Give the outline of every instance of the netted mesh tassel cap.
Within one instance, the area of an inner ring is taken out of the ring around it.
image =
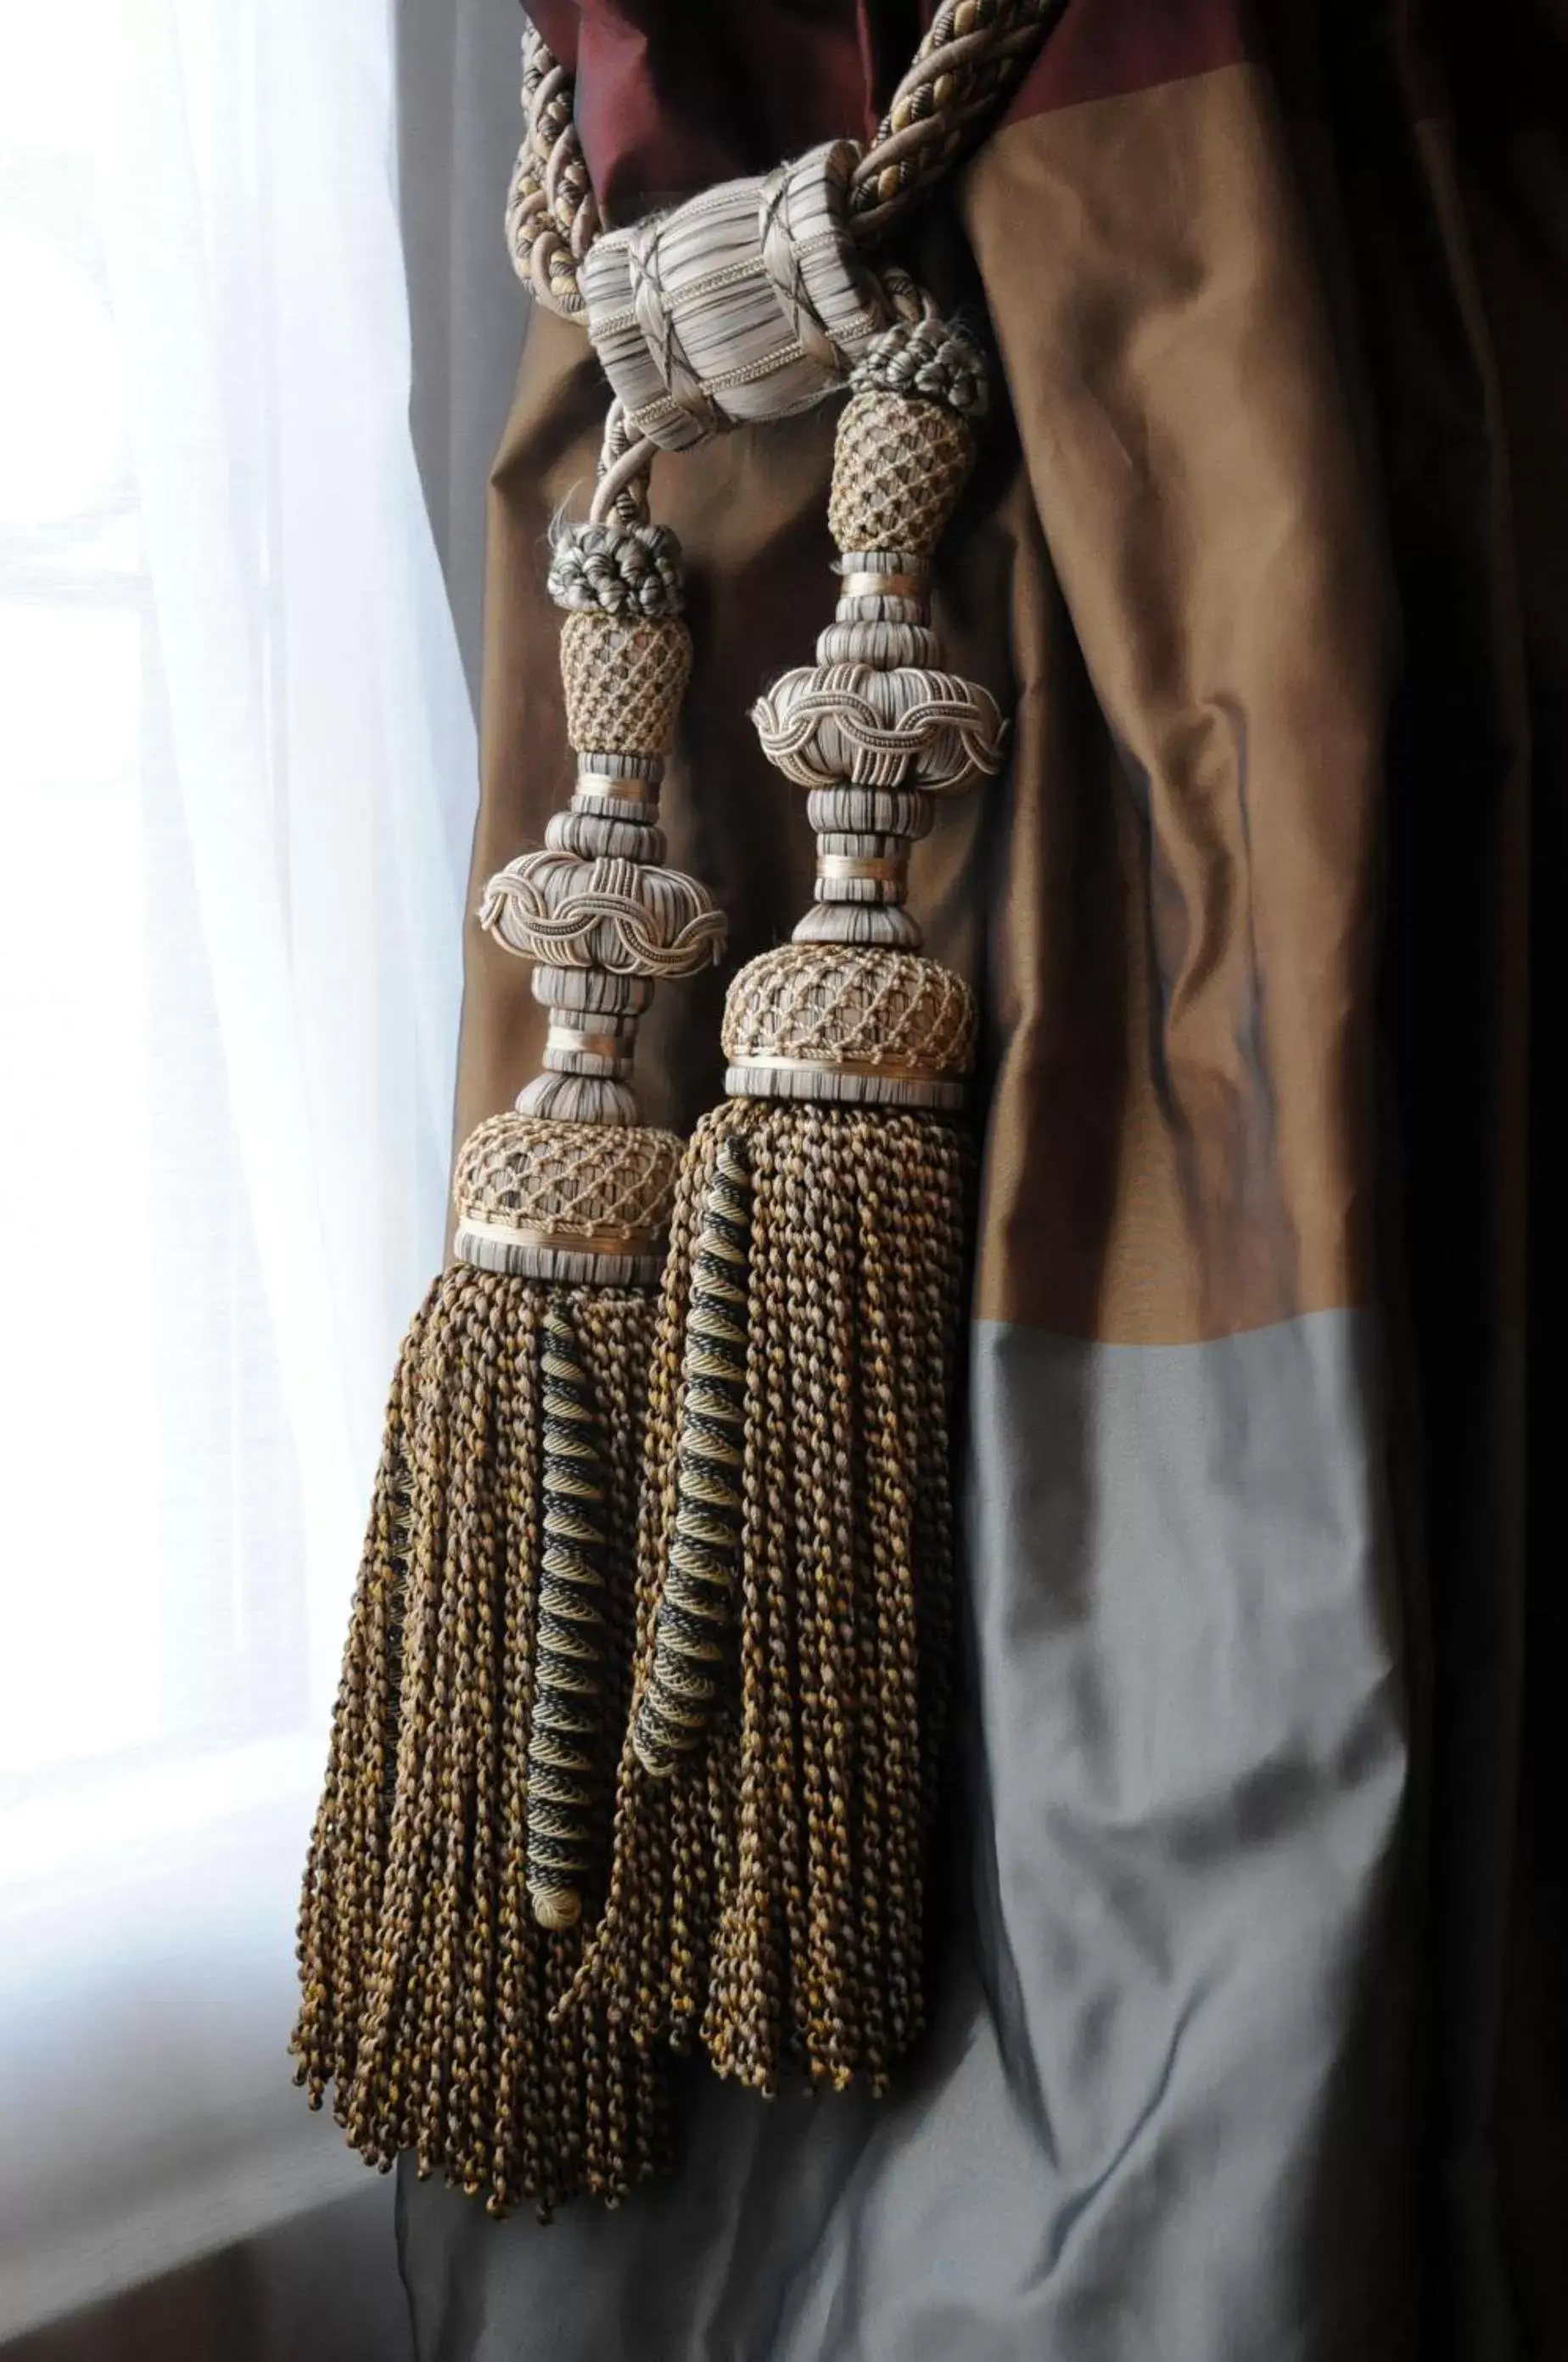
[[[463,1144],[454,1175],[455,1255],[471,1265],[557,1281],[597,1280],[608,1285],[646,1284],[656,1279],[683,1147],[677,1135],[651,1127],[553,1121],[506,1111],[481,1123]]]
[[[931,316],[911,323],[898,323],[880,337],[851,377],[851,397],[839,421],[828,525],[842,552],[889,551],[923,564],[933,551],[972,466],[974,447],[970,421],[984,414],[987,384],[984,355],[977,342],[955,324]]]
[[[721,1039],[729,1064],[725,1086],[730,1096],[848,1101],[946,1109],[959,1106],[973,1054],[977,1020],[969,987],[939,963],[907,953],[847,944],[800,944],[783,946],[761,955],[739,971],[728,995]]]
[[[676,719],[691,668],[691,639],[685,623],[671,613],[624,620],[597,608],[569,612],[561,630],[561,662],[569,742],[579,752],[609,748],[628,756],[665,756],[673,745]]]

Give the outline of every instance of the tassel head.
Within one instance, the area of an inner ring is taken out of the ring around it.
[[[683,1143],[674,1134],[642,1125],[598,1124],[531,1118],[511,1110],[480,1123],[459,1153],[454,1178],[455,1256],[471,1266],[560,1283],[591,1281],[602,1285],[646,1285],[657,1281]]]
[[[722,1040],[727,1060],[726,1089],[732,1097],[814,1100],[949,1109],[959,1107],[975,1050],[976,1019],[973,997],[964,982],[936,961],[905,952],[850,944],[795,943],[763,954],[738,972],[727,998]]]

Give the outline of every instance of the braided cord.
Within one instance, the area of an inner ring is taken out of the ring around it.
[[[853,168],[848,197],[848,219],[858,241],[869,245],[882,238],[968,149],[996,112],[1065,5],[1065,0],[944,0],[895,91],[874,138]],[[577,266],[602,226],[573,116],[573,83],[529,20],[522,39],[522,103],[526,127],[509,193],[505,226],[515,268],[538,300],[564,316],[581,319],[586,308]]]
[[[653,1778],[665,1778],[703,1737],[718,1690],[739,1566],[743,1512],[742,1471],[748,1347],[748,1271],[751,1211],[751,1179],[740,1142],[731,1137],[720,1142],[694,1251],[682,1375],[676,1509],[647,1687],[636,1712],[631,1737],[639,1760]]]
[[[524,20],[521,100],[526,129],[514,169],[506,211],[507,237],[514,266],[540,302],[566,317],[581,317],[585,308],[577,277],[577,263],[598,232],[599,215],[573,119],[573,81],[555,61],[530,20]]]
[[[596,1839],[595,1809],[598,1789],[595,1748],[602,1719],[606,1628],[604,1561],[609,1490],[594,1401],[572,1327],[558,1301],[544,1316],[543,1354],[543,1543],[537,1613],[537,1685],[528,1758],[527,1814],[529,1892],[536,1920],[551,1929],[575,1925],[580,1915],[583,1885],[592,1867]]]
[[[1066,0],[943,0],[851,181],[849,218],[858,239],[870,244],[884,236],[919,197],[942,178],[994,115],[1063,7]]]

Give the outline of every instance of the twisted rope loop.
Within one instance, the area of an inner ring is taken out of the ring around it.
[[[949,169],[995,113],[1064,6],[1066,0],[944,0],[896,90],[873,140],[856,168],[850,196],[851,219],[858,240],[869,243],[883,237],[917,198]]]
[[[874,244],[949,169],[997,110],[1066,0],[943,0],[868,149],[851,143],[846,217],[857,246]],[[602,226],[573,119],[573,83],[530,23],[522,39],[522,102],[526,128],[511,181],[506,215],[507,237],[515,270],[539,300],[565,317],[581,318],[587,307],[578,270]],[[799,273],[779,250],[777,223],[764,221],[764,237],[775,233],[769,275],[776,289],[790,286]],[[795,328],[808,354],[822,328],[804,306]]]
[[[565,317],[581,317],[584,308],[576,266],[600,229],[598,211],[573,120],[573,83],[530,22],[524,22],[521,100],[526,128],[509,189],[505,218],[508,243],[516,270],[539,301]]]

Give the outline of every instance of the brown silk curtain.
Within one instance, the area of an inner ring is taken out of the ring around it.
[[[1568,532],[1568,25],[1539,0],[1464,16],[1377,6],[1074,0],[997,132],[904,249],[948,304],[988,314],[1005,392],[938,574],[938,614],[958,669],[986,682],[1015,719],[1009,776],[944,815],[916,863],[929,944],[980,990],[988,1036],[965,1463],[968,1621],[935,2031],[893,2101],[749,2101],[694,2070],[683,2089],[682,2175],[622,2212],[494,2225],[461,2197],[405,2182],[402,2251],[422,2356],[565,2361],[1355,2362],[1568,2356],[1568,2005],[1560,1551],[1549,1505],[1546,1351],[1563,1311],[1557,1158],[1543,1117],[1559,1067],[1568,616],[1556,593]],[[758,686],[806,655],[827,611],[828,412],[730,437],[655,470],[654,506],[685,545],[697,660],[668,808],[674,857],[718,893],[738,961],[785,934],[809,889],[809,831],[744,720]],[[538,0],[541,29],[576,72],[594,182],[615,220],[833,134],[863,131],[916,36],[910,7],[787,0],[700,11],[651,0]],[[605,392],[580,330],[537,315],[492,481],[477,880],[542,834],[568,772],[542,553],[552,509],[588,485]],[[474,932],[469,942],[458,1129],[509,1102],[540,1047],[525,972]],[[653,1116],[685,1127],[718,1095],[721,979],[661,992],[641,1060]]]

